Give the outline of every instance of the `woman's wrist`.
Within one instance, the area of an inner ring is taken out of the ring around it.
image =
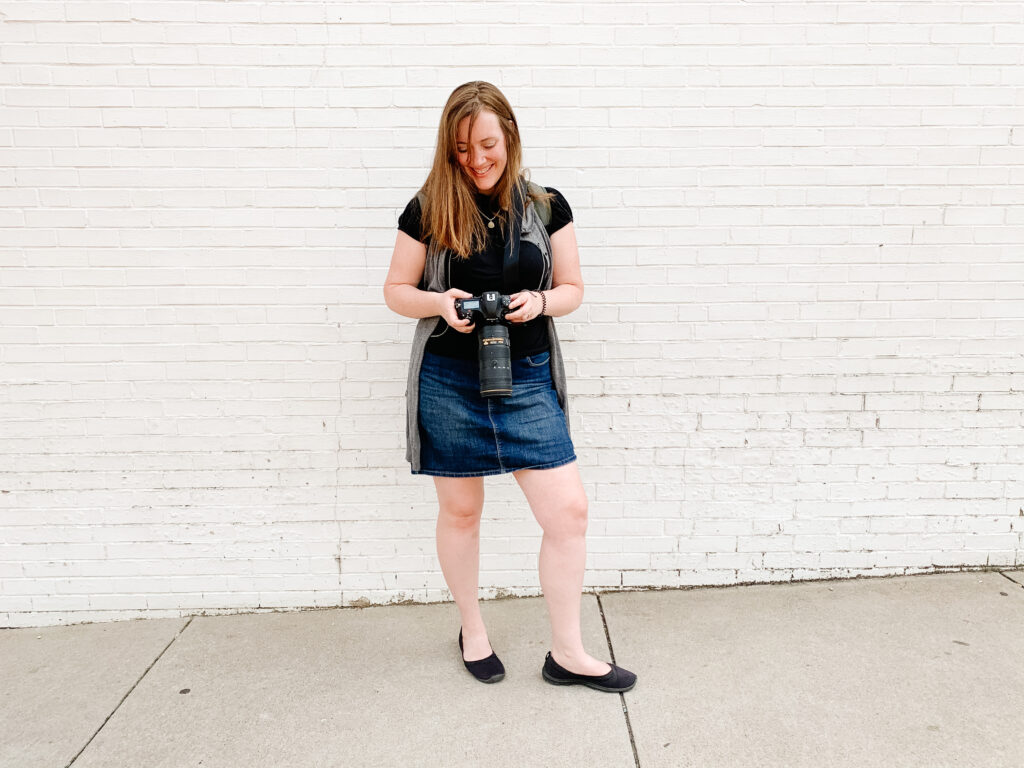
[[[571,313],[580,306],[582,299],[582,289],[574,284],[563,284],[544,291],[539,292],[541,299],[542,305],[540,314],[552,317],[559,317]]]
[[[536,297],[541,301],[541,308],[538,313],[538,316],[544,316],[546,313],[547,303],[547,299],[544,291],[532,291],[531,289],[530,293]]]
[[[437,315],[443,315],[445,295],[432,291],[426,291],[408,283],[390,286],[385,286],[385,303],[393,311],[403,316],[415,319],[420,319]]]

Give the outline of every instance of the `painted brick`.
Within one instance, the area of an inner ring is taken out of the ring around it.
[[[430,480],[409,475],[404,459],[404,391],[413,321],[389,312],[380,294],[402,208],[426,177],[443,101],[458,82],[484,78],[501,86],[516,107],[532,178],[562,191],[573,208],[586,291],[584,306],[558,322],[570,380],[572,430],[590,508],[587,588],[669,587],[898,574],[1024,564],[1021,469],[1024,193],[1021,116],[1006,74],[1022,58],[1024,15],[1016,4],[848,3],[833,8],[764,4],[557,3],[538,16],[513,3],[245,3],[28,1],[3,6],[0,105],[0,491],[0,624],[19,626],[402,600],[451,600],[433,550],[436,501]],[[480,595],[540,594],[535,562],[541,533],[512,477],[487,479]]]

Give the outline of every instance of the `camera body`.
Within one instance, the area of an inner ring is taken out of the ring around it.
[[[480,296],[455,300],[456,315],[461,319],[470,319],[477,324],[478,352],[481,397],[504,397],[512,394],[512,378],[508,324],[505,319],[512,298],[497,291],[485,291]]]
[[[503,322],[511,301],[511,297],[497,292],[484,292],[480,296],[464,299],[455,299],[456,313],[460,319],[471,319],[477,321],[476,315],[485,323]]]

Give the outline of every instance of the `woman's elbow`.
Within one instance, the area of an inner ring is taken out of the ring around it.
[[[575,302],[571,311],[575,311],[582,303],[584,294],[584,287],[582,281],[577,283],[573,283],[573,287],[575,288]]]
[[[395,297],[394,294],[395,285],[387,281],[382,287],[383,298],[386,306],[393,311],[396,311],[393,302]]]

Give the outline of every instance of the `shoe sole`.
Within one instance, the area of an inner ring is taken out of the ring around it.
[[[505,675],[504,673],[500,673],[489,677],[491,678],[483,679],[474,677],[477,681],[488,684],[496,683],[504,679]]]
[[[568,680],[556,678],[550,675],[546,670],[542,668],[542,676],[548,682],[555,685],[582,685],[597,690],[607,692],[622,693],[630,691],[635,687],[636,681],[624,688],[614,688],[601,685],[591,681],[572,679]]]

